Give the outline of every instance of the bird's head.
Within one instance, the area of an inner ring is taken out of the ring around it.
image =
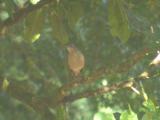
[[[70,54],[70,52],[74,52],[76,49],[77,51],[77,49],[74,44],[71,44],[67,46],[67,50]]]

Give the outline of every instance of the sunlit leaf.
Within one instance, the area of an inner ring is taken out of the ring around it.
[[[17,6],[17,7],[22,8],[26,7],[25,6],[25,3],[29,0],[14,0],[14,1]]]
[[[115,120],[115,118],[113,114],[113,111],[110,107],[106,108],[102,108],[104,107],[100,108],[99,110],[94,116],[93,120]]]
[[[40,34],[35,34],[32,38],[32,43],[36,41],[40,38]]]
[[[143,116],[142,120],[159,120],[160,118],[160,108],[154,105],[154,104],[149,98],[148,100],[143,103],[143,105],[148,109],[145,109],[145,114]]]
[[[153,102],[149,99],[142,104],[150,111],[156,111],[156,107]]]
[[[30,0],[30,3],[33,4],[37,4],[40,0]]]
[[[4,21],[9,18],[9,16],[8,12],[4,11],[0,11],[0,21]]]
[[[5,78],[3,81],[2,86],[2,90],[5,90],[3,91],[7,90],[7,89],[9,85],[9,81]]]
[[[98,112],[94,115],[94,116],[93,120],[115,120],[114,115],[112,113]]]
[[[122,113],[120,117],[120,120],[138,120],[137,114],[135,113],[131,110],[127,110],[123,112]]]
[[[26,27],[24,31],[24,36],[27,41],[35,42],[35,41],[39,39],[43,26],[45,18],[44,17],[44,9],[39,9],[41,10],[38,10],[30,14],[26,17],[25,23]]]

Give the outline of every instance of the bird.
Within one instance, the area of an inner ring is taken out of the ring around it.
[[[78,76],[79,75],[81,70],[84,68],[85,64],[85,58],[83,54],[74,44],[71,44],[67,46],[68,56],[68,63],[69,69],[73,72],[75,76]]]

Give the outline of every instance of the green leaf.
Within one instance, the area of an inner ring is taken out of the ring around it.
[[[67,114],[66,107],[63,105],[58,106],[56,109],[49,108],[51,109],[49,109],[51,113],[55,115],[55,119],[58,120],[67,120]]]
[[[85,11],[84,10],[84,4],[83,6],[82,1],[74,1],[70,2],[67,2],[70,4],[66,5],[65,9],[65,13],[70,27],[71,27],[73,30],[76,24],[80,18],[81,16],[82,18],[82,14],[83,15]]]
[[[7,11],[1,11],[0,14],[0,21],[4,21],[9,18],[9,15]]]
[[[142,118],[142,120],[152,120],[152,113],[151,112],[147,112],[147,114],[146,112]]]
[[[12,0],[4,0],[5,5],[5,9],[6,8],[8,13],[9,13],[11,16],[16,6],[15,5],[14,1]]]
[[[22,8],[24,8],[27,1],[28,0],[14,0],[15,3],[17,7]]]
[[[143,117],[142,120],[159,120],[160,118],[160,109],[156,107],[154,103],[149,99],[142,104],[147,108],[146,111],[146,112]]]
[[[36,11],[33,12],[26,17],[25,22],[26,27],[24,31],[24,37],[25,39],[31,41],[29,42],[34,42],[39,39],[39,38],[41,34],[40,34],[42,30],[45,18],[44,13],[45,9],[41,8],[43,9],[40,9]]]
[[[34,5],[38,3],[40,0],[30,0],[30,3]]]
[[[147,108],[148,108],[149,111],[156,111],[156,107],[153,102],[149,99],[142,104]]]
[[[94,116],[93,120],[115,120],[114,115],[112,113],[98,112],[94,115]]]
[[[158,110],[154,111],[150,112],[150,111],[145,113],[143,117],[142,116],[142,120],[160,120],[160,111]]]
[[[69,39],[69,36],[66,30],[64,23],[63,19],[64,21],[64,18],[61,10],[57,9],[59,10],[54,10],[50,15],[50,23],[52,27],[53,37],[57,39],[61,44],[65,44],[68,43]]]
[[[9,82],[6,78],[3,80],[2,86],[2,90],[5,90],[3,91],[7,90],[8,87],[10,83]]]
[[[120,120],[138,120],[137,114],[135,113],[130,109],[131,110],[127,110],[122,113],[120,117]]]
[[[117,37],[124,42],[126,42],[129,38],[131,32],[130,31],[128,20],[128,17],[125,11],[124,6],[124,1],[122,0],[110,0],[108,6],[108,17],[110,28],[111,34],[115,37]]]

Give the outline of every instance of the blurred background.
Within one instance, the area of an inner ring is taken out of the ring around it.
[[[74,44],[79,51],[81,51],[85,59],[85,67],[80,71],[80,76],[87,79],[91,76],[96,75],[101,70],[106,69],[101,75],[92,82],[84,84],[67,92],[74,95],[80,92],[95,90],[104,86],[113,84],[130,79],[136,78],[139,74],[148,69],[149,63],[157,56],[160,45],[160,0],[136,0],[132,1],[128,0],[0,0],[0,84],[1,88],[0,93],[0,120],[50,120],[118,120],[122,112],[131,108],[141,120],[144,114],[143,105],[144,98],[133,91],[129,89],[122,89],[93,97],[89,97],[75,100],[65,104],[61,104],[57,107],[49,106],[40,109],[39,104],[47,104],[48,101],[41,102],[41,98],[51,97],[55,101],[60,94],[56,89],[76,79],[68,65],[68,53],[66,48],[70,44]],[[153,68],[154,74],[146,80],[142,81],[143,87],[149,99],[151,99],[155,105],[159,105],[160,96],[159,89],[160,82],[159,75],[160,71],[157,65]],[[34,104],[34,97],[40,98],[38,103]],[[135,88],[140,89],[139,84]]]

